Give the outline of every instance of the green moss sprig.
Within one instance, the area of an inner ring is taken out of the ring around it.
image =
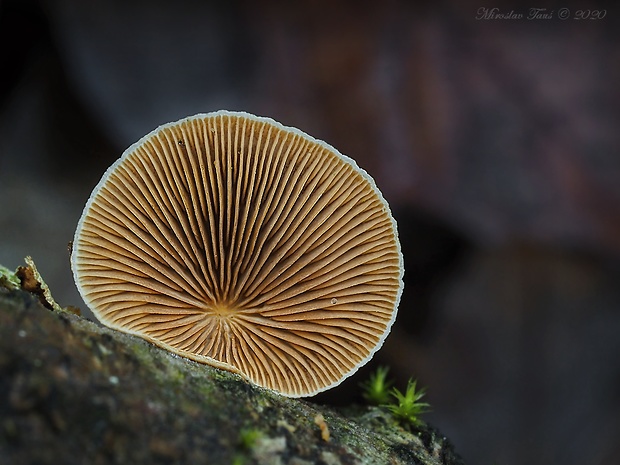
[[[371,404],[376,405],[382,405],[387,404],[390,400],[390,392],[389,390],[393,382],[387,379],[387,375],[389,371],[389,367],[383,366],[379,366],[376,371],[370,375],[369,379],[361,384],[362,394],[365,400]]]
[[[383,366],[377,368],[376,372],[371,374],[368,381],[361,383],[362,393],[363,397],[370,403],[381,407],[387,409],[398,422],[407,427],[418,425],[423,422],[419,417],[430,410],[430,404],[420,401],[426,394],[426,388],[417,389],[417,380],[410,379],[404,393],[392,386],[393,382],[386,377],[390,368]]]
[[[417,425],[421,423],[419,416],[430,410],[430,404],[420,401],[426,394],[426,388],[417,389],[417,380],[410,379],[407,384],[407,388],[404,394],[395,387],[389,392],[397,402],[384,405],[393,415],[397,419],[403,424],[408,425]]]

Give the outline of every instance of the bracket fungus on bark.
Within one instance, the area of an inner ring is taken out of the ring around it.
[[[335,386],[369,360],[384,341],[395,318],[402,289],[403,262],[395,223],[388,206],[371,177],[351,160],[326,143],[269,119],[238,112],[221,111],[193,116],[161,126],[127,149],[103,176],[86,205],[75,234],[71,262],[76,284],[87,305],[105,325],[146,339],[184,357],[236,372],[254,383],[292,397],[308,396]]]

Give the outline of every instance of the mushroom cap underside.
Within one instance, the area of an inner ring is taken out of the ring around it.
[[[220,112],[198,115],[161,126],[130,147],[106,172],[86,204],[75,235],[71,262],[76,284],[87,305],[105,325],[140,336],[188,358],[240,373],[255,384],[295,397],[311,395],[340,383],[371,358],[387,335],[394,320],[403,285],[403,264],[395,223],[388,206],[371,177],[352,160],[325,143],[272,120],[244,113]]]

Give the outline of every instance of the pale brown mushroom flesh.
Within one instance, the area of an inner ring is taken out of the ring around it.
[[[311,395],[338,384],[369,360],[382,344],[394,320],[402,289],[403,264],[395,223],[388,206],[371,177],[353,161],[325,143],[272,120],[243,113],[222,111],[194,116],[159,127],[128,149],[106,172],[87,203],[75,234],[71,263],[77,287],[89,307],[103,324],[141,337],[188,358],[239,373],[256,384],[292,397]]]

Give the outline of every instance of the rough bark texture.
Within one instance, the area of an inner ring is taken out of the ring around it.
[[[353,408],[346,414],[305,401],[287,398],[249,384],[238,376],[181,358],[137,338],[101,327],[75,314],[47,309],[30,293],[0,286],[0,455],[2,462],[14,465],[29,464],[177,463],[244,464],[462,464],[445,437],[426,425],[408,432],[396,424],[389,415],[377,408]]]

